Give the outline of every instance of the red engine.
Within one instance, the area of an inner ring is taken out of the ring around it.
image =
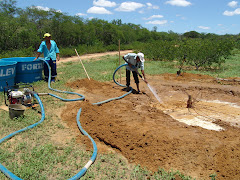
[[[22,104],[23,102],[24,94],[20,91],[11,91],[10,93],[9,91],[8,97],[9,103],[12,104]]]

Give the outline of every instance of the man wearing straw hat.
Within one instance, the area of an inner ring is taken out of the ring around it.
[[[35,59],[34,60],[38,59],[41,54],[44,53],[44,60],[48,63],[51,68],[51,82],[55,82],[56,76],[57,76],[56,59],[59,61],[60,59],[59,53],[60,53],[56,43],[54,40],[51,40],[51,34],[47,33],[45,33],[43,38],[46,40],[42,41],[40,45],[38,50],[37,51],[37,55]],[[44,63],[44,72],[45,80],[47,81],[49,77],[49,71],[48,67],[46,63]]]
[[[144,71],[144,63],[145,59],[144,58],[144,54],[140,52],[138,54],[134,53],[129,53],[123,56],[123,58],[126,62],[129,65],[126,65],[126,85],[128,90],[129,90],[130,82],[130,72],[132,71],[133,76],[137,87],[137,91],[138,95],[140,93],[139,84],[139,80],[138,75],[146,82],[144,83],[148,83],[146,79],[146,77]],[[139,74],[138,69],[139,68],[141,68],[141,70],[143,77]]]

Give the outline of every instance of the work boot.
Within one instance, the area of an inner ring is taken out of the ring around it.
[[[128,86],[127,88],[126,88],[127,93],[128,92],[132,89]]]
[[[48,82],[48,77],[45,77],[44,80],[46,82]]]

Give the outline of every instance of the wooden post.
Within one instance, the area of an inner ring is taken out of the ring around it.
[[[87,72],[82,62],[78,53],[76,49],[75,50],[75,51],[77,55],[78,56],[81,63],[88,78],[90,81],[90,77],[89,77]]]
[[[121,57],[120,52],[120,39],[119,41],[119,66],[121,65],[121,61],[120,60],[121,58],[120,55]],[[120,84],[121,82],[121,69],[119,69],[120,77]]]

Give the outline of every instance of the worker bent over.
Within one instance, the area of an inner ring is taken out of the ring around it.
[[[143,75],[143,79],[147,84],[147,82],[144,71],[144,63],[145,59],[144,58],[144,54],[142,53],[137,53],[139,54],[133,53],[129,53],[125,55],[124,54],[123,58],[128,65],[126,65],[126,85],[129,90],[130,82],[130,72],[132,71],[133,76],[136,84],[138,93],[140,93],[139,84],[139,80],[138,75],[142,78],[138,71],[139,68],[141,68],[142,75]]]

